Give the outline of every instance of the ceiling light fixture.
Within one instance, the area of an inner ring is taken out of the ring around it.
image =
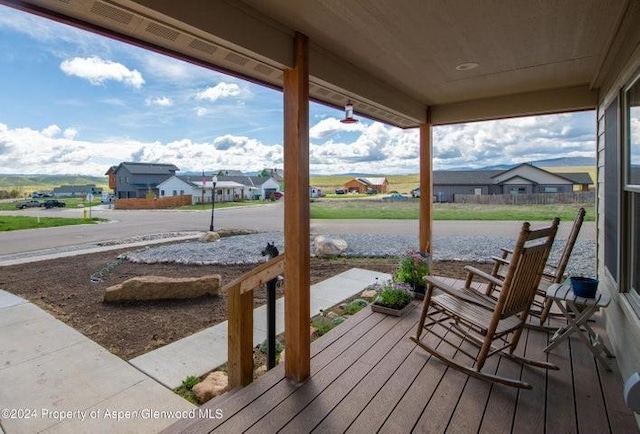
[[[350,100],[345,105],[345,118],[340,120],[341,123],[347,123],[345,124],[355,123],[359,121],[353,117],[353,105]]]
[[[479,63],[471,62],[467,62],[459,64],[455,68],[456,70],[461,71],[467,71],[472,70],[478,67],[479,67]]]

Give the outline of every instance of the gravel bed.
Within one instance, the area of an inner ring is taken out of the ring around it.
[[[283,235],[280,231],[225,237],[214,243],[203,243],[198,241],[169,244],[124,254],[123,258],[136,263],[173,263],[199,265],[220,264],[247,264],[265,262],[261,252],[268,242],[273,242],[279,250],[283,252]],[[479,236],[468,237],[458,236],[454,237],[433,237],[433,261],[450,260],[481,262],[490,262],[490,255],[499,255],[501,247],[512,247],[516,241],[510,238]],[[382,235],[334,235],[347,241],[348,247],[342,256],[361,257],[397,257],[417,248],[418,236]],[[568,275],[595,276],[595,240],[578,240],[567,268]],[[557,262],[562,250],[565,240],[557,239],[549,262]],[[313,255],[313,235],[311,246]]]

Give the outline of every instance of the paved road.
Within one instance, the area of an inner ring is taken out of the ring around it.
[[[144,235],[173,232],[208,231],[211,215],[210,210],[193,211],[139,210],[132,211],[112,210],[103,207],[91,211],[93,216],[109,219],[110,223],[95,225],[86,225],[4,232],[0,232],[0,255],[10,254],[132,238]],[[281,203],[256,206],[216,209],[215,214],[215,229],[249,229],[263,231],[283,231],[283,207]],[[418,235],[418,222],[414,220],[315,220],[311,222],[311,233],[324,234],[385,234]],[[471,236],[475,235],[516,236],[522,222],[470,221],[435,221],[434,226],[434,236]],[[82,209],[33,209],[21,211],[0,211],[0,215],[9,215],[56,216],[61,217],[82,216]],[[595,223],[586,222],[581,233],[580,239],[595,239]],[[562,224],[559,238],[564,238],[570,229],[570,224]]]

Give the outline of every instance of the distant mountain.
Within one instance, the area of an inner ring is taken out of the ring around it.
[[[54,186],[69,185],[84,185],[88,184],[105,185],[108,183],[107,176],[102,176],[98,177],[94,176],[74,175],[26,175],[4,174],[0,174],[0,189],[17,188],[25,186],[25,187],[36,188],[40,186],[44,189]]]

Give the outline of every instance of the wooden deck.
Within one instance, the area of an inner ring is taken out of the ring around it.
[[[402,319],[372,312],[366,308],[312,344],[311,378],[302,384],[292,384],[286,379],[281,364],[245,388],[233,391],[204,405],[201,409],[221,410],[223,417],[219,419],[203,417],[195,420],[181,420],[164,432],[272,433],[276,432],[299,433],[443,432],[456,433],[639,433],[638,427],[622,396],[622,381],[614,359],[609,360],[614,372],[608,372],[598,365],[585,345],[574,335],[545,358],[560,367],[560,371],[547,371],[520,365],[504,358],[491,357],[487,363],[499,375],[518,377],[532,384],[533,390],[519,390],[471,378],[430,357],[410,340],[419,318],[421,304],[416,303],[416,308]],[[526,330],[521,340],[520,350],[531,357],[545,359],[544,347],[549,337],[546,332]]]

